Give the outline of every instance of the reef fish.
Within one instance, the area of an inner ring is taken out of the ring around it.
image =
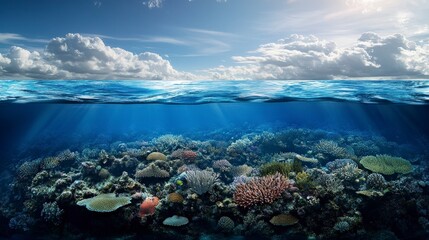
[[[139,216],[142,217],[153,215],[155,213],[155,209],[156,207],[159,203],[159,198],[157,197],[148,197],[140,204]]]

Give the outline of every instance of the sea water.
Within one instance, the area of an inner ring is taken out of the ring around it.
[[[173,238],[180,235],[190,239],[207,238],[304,239],[310,237],[323,239],[342,238],[375,238],[422,239],[429,236],[429,163],[429,82],[425,81],[143,81],[11,81],[0,81],[0,166],[2,195],[0,209],[1,237],[26,239],[35,236],[50,238],[126,237],[135,238]],[[299,162],[300,167],[282,175],[299,190],[286,190],[272,202],[256,202],[250,206],[241,205],[236,187],[272,175],[264,173],[268,162],[289,164]],[[413,167],[406,173],[381,174],[364,166],[361,161],[367,156],[387,156],[404,160]],[[133,197],[130,203],[110,212],[91,211],[76,203],[105,193],[113,193],[118,197]],[[204,193],[199,192],[187,177],[190,171],[208,171],[216,175],[216,182]],[[144,216],[138,215],[148,195],[160,200],[153,215]],[[152,165],[168,172],[168,177],[139,177],[137,172]],[[189,222],[182,226],[170,226],[162,223],[173,215],[185,216]],[[293,223],[273,224],[275,215],[296,219]],[[146,158],[152,151],[166,155],[166,160],[151,161]],[[331,169],[332,163],[339,163],[346,158],[355,163]],[[380,187],[374,187],[370,179],[379,175],[384,179]],[[244,165],[254,169],[241,175],[235,170]],[[169,201],[170,194],[179,194],[184,200],[177,202]],[[307,176],[309,185],[301,183],[298,174]],[[299,161],[296,155],[318,162]],[[232,226],[223,226],[226,217],[232,222]],[[186,150],[196,155],[187,159]]]

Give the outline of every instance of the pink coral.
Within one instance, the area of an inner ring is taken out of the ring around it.
[[[186,150],[180,149],[171,153],[170,157],[174,159],[174,158],[178,158],[189,162],[194,161],[198,156],[197,152],[195,152],[191,150]]]
[[[190,161],[192,161],[196,159],[198,155],[197,153],[191,150],[184,150],[182,154],[182,158],[185,160]]]
[[[241,184],[237,186],[233,197],[235,202],[240,206],[245,208],[253,205],[264,204],[269,204],[280,198],[282,193],[286,190],[294,191],[297,190],[288,179],[281,174],[277,173],[278,174],[257,178],[253,179],[247,183]]]

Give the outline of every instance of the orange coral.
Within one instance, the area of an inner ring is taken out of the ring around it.
[[[159,198],[157,197],[148,197],[140,204],[139,216],[142,217],[153,215],[155,213],[155,209],[156,207],[159,203]]]

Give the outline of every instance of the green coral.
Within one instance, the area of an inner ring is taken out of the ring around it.
[[[302,170],[302,163],[299,161],[295,161],[291,162],[286,162],[288,163],[282,162],[271,162],[261,165],[260,170],[260,175],[262,176],[273,175],[277,173],[279,173],[285,176],[288,176],[290,172],[301,172]]]
[[[269,162],[262,165],[261,164],[260,171],[260,175],[262,176],[273,175],[277,173],[279,173],[287,177],[290,171],[291,173],[293,166],[291,163],[273,162]]]
[[[377,155],[375,156],[366,156],[361,159],[360,162],[365,168],[373,172],[380,173],[386,175],[391,175],[397,173],[404,174],[412,172],[412,166],[410,162],[400,157],[395,157],[388,155]]]
[[[298,188],[303,189],[310,188],[314,186],[314,183],[311,181],[310,176],[309,174],[303,171],[302,172],[298,172],[296,176],[296,184]]]
[[[304,171],[303,170],[303,168],[302,161],[298,159],[294,159],[292,163],[292,170],[297,173],[300,172]]]

